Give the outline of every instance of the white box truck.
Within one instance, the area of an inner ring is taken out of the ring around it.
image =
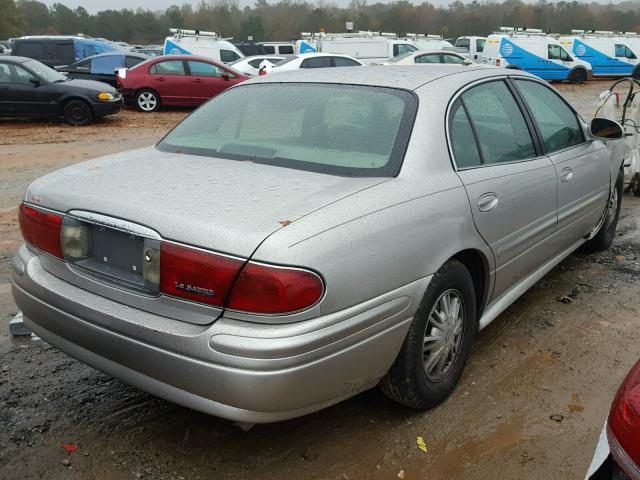
[[[395,34],[367,32],[355,32],[357,33],[334,34],[325,33],[301,34],[301,39],[296,42],[295,47],[296,53],[309,53],[316,52],[342,54],[355,58],[366,64],[381,63],[396,56],[409,52],[417,51],[418,49],[411,41],[398,38]]]

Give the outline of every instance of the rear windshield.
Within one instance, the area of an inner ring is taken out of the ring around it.
[[[391,177],[398,173],[410,135],[417,106],[416,97],[410,92],[390,88],[304,83],[246,85],[231,89],[216,97],[189,116],[165,137],[156,147],[160,150],[259,163],[344,176],[368,176]]]

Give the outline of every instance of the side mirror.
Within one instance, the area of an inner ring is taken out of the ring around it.
[[[229,73],[226,71],[222,71],[221,76],[221,78],[227,81],[230,79]]]
[[[468,66],[469,65],[473,65],[474,62],[470,61],[472,60],[467,59],[463,61],[463,64]]]
[[[38,86],[42,85],[42,83],[40,79],[34,77],[30,77],[29,80],[29,82],[33,84],[34,86]]]
[[[592,136],[602,139],[619,139],[624,137],[624,129],[619,123],[609,119],[597,117],[591,121],[590,130]]]

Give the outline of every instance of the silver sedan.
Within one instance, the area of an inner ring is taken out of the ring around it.
[[[600,118],[587,125],[552,87],[530,74],[502,69],[412,66],[347,68],[292,72],[255,79],[233,87],[191,114],[155,146],[84,162],[40,178],[29,187],[19,211],[25,243],[16,254],[13,293],[29,327],[49,343],[104,372],[163,398],[213,415],[249,423],[278,421],[315,411],[377,385],[392,399],[419,410],[434,407],[451,393],[460,377],[477,333],[576,248],[605,249],[612,243],[620,209],[622,181],[621,126]]]

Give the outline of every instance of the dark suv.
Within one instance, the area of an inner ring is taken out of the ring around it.
[[[31,58],[51,67],[71,64],[83,58],[101,53],[113,51],[121,51],[116,47],[108,42],[83,37],[65,36],[34,36],[18,38],[14,40],[12,50],[12,55]]]

